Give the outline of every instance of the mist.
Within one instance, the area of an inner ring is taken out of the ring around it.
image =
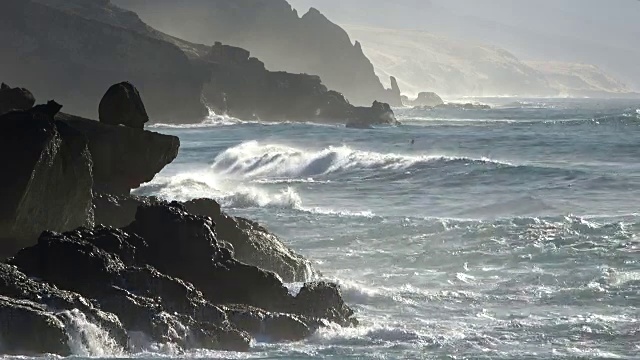
[[[611,1],[587,0],[529,1],[489,0],[482,1],[460,0],[436,0],[426,1],[402,0],[391,2],[376,0],[351,0],[347,1],[333,0],[290,0],[291,4],[303,13],[311,6],[316,7],[337,23],[396,29],[424,30],[434,34],[501,47],[524,61],[551,61],[592,64],[626,84],[633,90],[640,90],[640,49],[637,45],[637,40],[640,36],[640,23],[636,20],[640,11],[640,2],[633,0],[615,0]]]

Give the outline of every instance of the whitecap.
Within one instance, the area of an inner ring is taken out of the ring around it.
[[[226,150],[216,157],[211,169],[222,174],[245,178],[256,178],[260,179],[269,178],[298,178],[307,179],[315,176],[354,170],[404,170],[417,166],[438,162],[448,163],[453,162],[476,163],[509,166],[515,166],[511,163],[483,157],[478,158],[459,156],[435,155],[410,155],[391,153],[383,153],[354,149],[348,146],[331,146],[317,150],[307,150],[279,144],[264,144],[257,141],[248,141]]]

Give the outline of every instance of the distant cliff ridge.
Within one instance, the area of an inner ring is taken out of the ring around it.
[[[597,66],[589,64],[557,62],[535,62],[527,61],[527,65],[540,72],[547,78],[551,86],[558,91],[561,95],[580,96],[609,96],[617,94],[628,94],[632,90],[625,84],[606,73]]]
[[[423,91],[433,91],[444,97],[513,95],[520,96],[620,96],[629,93],[629,88],[593,65],[550,62],[524,62],[505,49],[489,45],[438,35],[423,31],[391,29],[353,25],[344,27],[353,37],[361,40],[365,54],[371,59],[380,78],[384,79],[391,74],[396,76],[403,93],[415,95]]]
[[[137,12],[148,23],[161,31],[189,41],[211,45],[216,41],[246,49],[266,64],[268,70],[319,75],[326,87],[343,93],[350,102],[357,105],[370,105],[375,100],[387,102],[393,105],[400,105],[400,99],[396,92],[386,90],[375,73],[373,65],[365,55],[359,42],[353,43],[346,32],[313,8],[301,17],[285,0],[195,0],[187,1],[165,0],[112,0],[115,4]]]

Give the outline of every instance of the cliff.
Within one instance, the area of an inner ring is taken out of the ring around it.
[[[5,172],[0,180],[0,335],[0,355],[80,355],[100,355],[73,345],[92,341],[76,324],[88,324],[93,334],[113,346],[114,352],[137,353],[147,350],[146,344],[158,344],[181,353],[190,349],[248,351],[255,339],[277,342],[301,341],[323,326],[354,326],[358,324],[353,311],[344,301],[337,285],[325,282],[306,282],[296,295],[291,294],[283,281],[309,281],[313,274],[309,262],[286,247],[278,238],[256,223],[224,214],[216,201],[201,199],[184,204],[112,193],[124,192],[151,177],[176,156],[179,139],[135,128],[90,120],[59,113],[62,106],[53,100],[46,104],[0,114],[0,161]],[[13,92],[3,91],[0,100],[13,110],[22,105],[24,97],[13,96]],[[17,88],[22,95],[29,90]],[[113,192],[100,195],[97,191]]]
[[[400,98],[395,93],[386,91],[375,74],[373,66],[364,54],[360,42],[353,43],[346,32],[340,27],[329,20],[317,10],[312,8],[302,17],[284,0],[194,0],[189,2],[169,0],[113,0],[115,4],[137,12],[148,23],[159,30],[190,41],[211,45],[216,41],[247,49],[264,63],[269,70],[319,75],[326,87],[342,93],[354,105],[369,105],[375,100],[386,102],[392,105],[400,105]]]
[[[364,51],[374,64],[379,75],[392,74],[396,76],[404,94],[416,95],[423,91],[433,91],[445,97],[454,97],[462,95],[479,96],[513,95],[528,96],[539,95],[552,96],[558,93],[550,85],[544,75],[524,63],[512,54],[502,49],[487,45],[442,36],[422,31],[391,29],[351,25],[345,27],[351,35],[362,40]]]
[[[10,112],[0,116],[0,161],[3,171],[0,181],[0,256],[20,249],[20,244],[28,244],[35,240],[44,229],[62,231],[93,224],[92,199],[92,160],[86,138],[77,131],[64,124],[54,120],[53,115],[60,109],[52,103],[53,111],[42,110],[43,105],[30,110]]]
[[[628,86],[605,72],[597,66],[589,64],[556,62],[536,62],[528,61],[526,64],[544,75],[548,80],[551,86],[558,91],[560,95],[599,97],[613,97],[618,96],[631,95],[631,91]]]
[[[313,121],[331,123],[348,123],[354,121],[368,125],[385,124],[396,125],[395,115],[388,106],[375,102],[373,107],[357,107],[350,104],[341,93],[328,90],[321,81],[319,76],[268,71],[260,60],[250,57],[250,52],[244,49],[222,44],[218,42],[199,61],[211,71],[211,80],[204,88],[203,97],[216,113],[225,113],[241,119],[252,119],[266,121]]]
[[[86,117],[97,117],[98,102],[107,87],[117,81],[128,80],[136,84],[146,104],[150,116],[157,121],[202,119],[206,114],[206,109],[200,100],[202,85],[206,80],[206,74],[193,65],[183,51],[163,35],[147,26],[133,13],[116,8],[107,1],[93,0],[84,1],[38,0],[4,0],[0,6],[0,41],[3,45],[3,50],[0,54],[0,78],[9,83],[20,84],[30,89],[37,98],[55,98],[64,103],[67,110]]]

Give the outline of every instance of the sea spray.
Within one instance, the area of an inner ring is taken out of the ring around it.
[[[461,156],[431,155],[408,155],[392,153],[383,153],[354,149],[348,146],[331,146],[318,150],[306,150],[278,144],[263,144],[256,141],[249,141],[228,149],[216,157],[212,169],[217,173],[247,178],[301,178],[306,179],[310,177],[341,172],[364,170],[404,170],[412,168],[418,168],[440,162],[445,163],[457,162],[489,164],[507,166],[515,166],[509,162],[495,160],[484,157],[477,158]]]
[[[72,353],[78,356],[105,357],[106,356],[119,356],[125,352],[117,343],[114,339],[110,337],[109,333],[87,319],[86,315],[80,311],[75,309],[61,312],[59,315],[64,321],[69,340],[68,344]]]

